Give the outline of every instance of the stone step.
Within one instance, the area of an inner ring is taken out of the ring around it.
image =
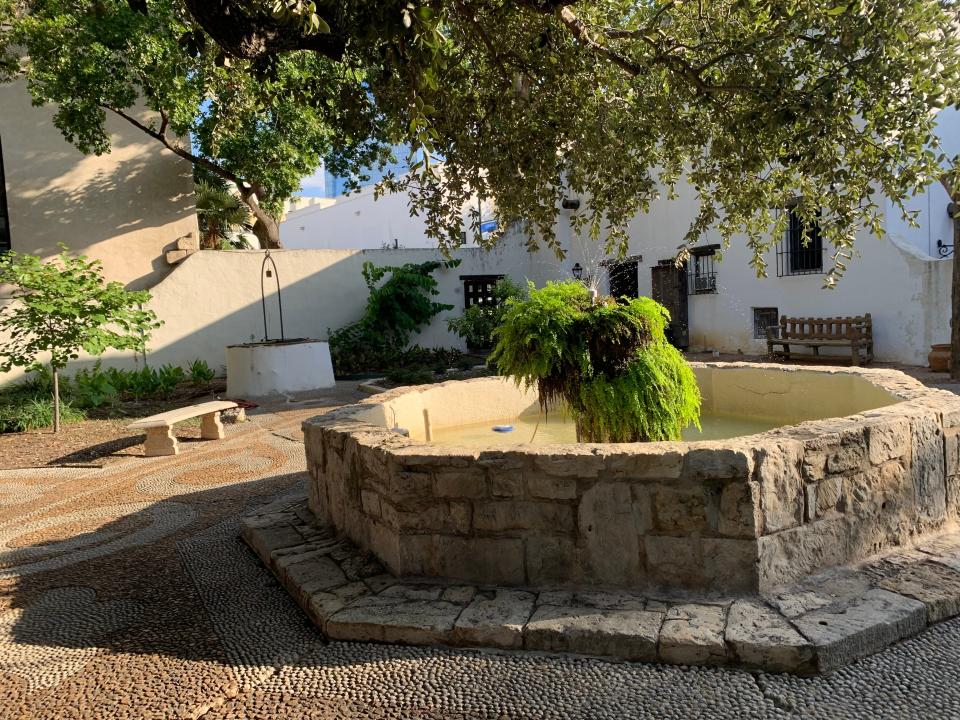
[[[861,565],[834,569],[758,596],[712,598],[615,591],[471,586],[432,578],[400,578],[387,574],[375,558],[312,521],[305,499],[267,506],[241,518],[242,536],[321,631],[334,640],[422,645],[440,645],[564,653],[684,665],[728,665],[775,672],[804,674],[829,672],[920,632],[928,625],[960,614],[960,533],[929,538],[916,549],[887,553]]]

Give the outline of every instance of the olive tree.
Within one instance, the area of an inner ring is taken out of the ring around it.
[[[55,259],[45,262],[37,256],[12,252],[0,255],[0,285],[12,286],[11,302],[0,308],[0,371],[7,372],[14,367],[37,368],[46,362],[53,374],[54,432],[60,431],[59,371],[71,360],[78,358],[81,350],[92,355],[100,355],[109,348],[143,350],[152,330],[160,325],[153,311],[141,308],[150,298],[148,291],[128,291],[118,282],[105,282],[101,273],[101,262],[81,256],[72,257],[64,249]]]

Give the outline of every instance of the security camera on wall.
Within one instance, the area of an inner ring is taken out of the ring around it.
[[[561,206],[563,210],[575,210],[579,209],[580,205],[580,200],[577,198],[568,198],[570,197],[562,199]]]

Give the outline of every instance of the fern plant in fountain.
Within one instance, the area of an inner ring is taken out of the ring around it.
[[[510,376],[520,385],[536,388],[543,411],[566,408],[572,415],[580,442],[630,442],[680,439],[682,430],[693,423],[699,427],[700,394],[694,373],[679,351],[667,342],[665,332],[670,313],[663,306],[647,297],[620,301],[608,296],[593,303],[588,289],[578,281],[564,281],[536,289],[531,285],[527,299],[510,301],[501,326],[494,331],[495,347],[491,359],[501,373]]]

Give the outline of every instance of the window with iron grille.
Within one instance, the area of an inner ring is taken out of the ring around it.
[[[717,275],[715,267],[715,254],[720,245],[711,245],[692,249],[690,253],[690,258],[687,264],[688,274],[687,288],[689,295],[717,294]]]
[[[786,232],[777,247],[777,277],[800,275],[819,274],[823,272],[823,243],[819,222],[806,223],[791,207],[786,209],[789,214]]]
[[[472,275],[470,276],[461,276],[464,290],[464,310],[476,304],[484,305],[494,303],[493,289],[497,282],[505,276],[501,275]]]
[[[0,253],[11,250],[11,239],[9,225],[9,216],[7,206],[3,160],[2,145],[0,145]]]
[[[766,327],[777,326],[779,323],[779,312],[777,307],[753,307],[754,339],[766,339]]]

